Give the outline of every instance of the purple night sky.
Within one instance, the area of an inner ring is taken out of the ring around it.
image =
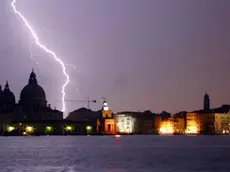
[[[90,107],[94,109],[100,109],[102,97],[106,96],[112,110],[117,111],[129,110],[140,111],[149,109],[154,112],[165,110],[173,113],[180,110],[190,110],[202,108],[203,96],[207,91],[210,95],[212,108],[230,102],[230,1],[226,0],[219,1],[215,0],[195,0],[191,1],[177,0],[172,1],[168,0],[87,0],[17,0],[17,7],[27,18],[45,45],[54,51],[67,64],[74,64],[78,69],[68,68],[71,81],[67,89],[66,99],[81,100],[88,96],[99,101]],[[17,15],[13,13],[8,0],[0,0],[0,33],[1,37],[0,46],[0,82],[3,87],[6,80],[9,80],[10,87],[18,100],[21,89],[28,83],[28,78],[32,68],[35,68],[39,84],[43,87],[46,92],[48,102],[54,107],[61,109],[61,87],[65,79],[61,72],[61,66],[40,49],[32,41],[32,53],[39,64],[37,65],[30,57],[30,34]],[[71,111],[86,105],[86,103],[67,103],[67,111]]]

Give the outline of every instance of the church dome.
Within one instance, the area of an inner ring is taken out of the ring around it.
[[[30,75],[29,82],[22,90],[20,94],[20,99],[19,104],[23,105],[24,106],[37,106],[42,107],[46,106],[46,97],[45,92],[41,86],[37,83],[36,75],[33,70]]]
[[[14,105],[15,103],[15,96],[10,90],[9,85],[7,80],[4,90],[5,91],[1,91],[1,103],[3,103],[5,105]]]

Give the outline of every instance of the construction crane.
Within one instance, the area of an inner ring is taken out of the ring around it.
[[[87,96],[87,100],[63,100],[66,102],[71,102],[75,103],[80,102],[87,102],[87,107],[89,110],[90,104],[91,103],[95,103],[98,101],[94,100],[90,100],[89,96],[88,98]]]

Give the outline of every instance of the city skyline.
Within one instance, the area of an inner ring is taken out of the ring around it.
[[[8,80],[6,81],[5,86],[0,85],[1,100],[2,104],[3,102],[7,103],[11,98],[12,100],[10,104],[19,105],[21,105],[22,101],[23,98],[24,100],[25,95],[28,96],[32,95],[36,97],[33,97],[29,98],[25,103],[24,101],[25,104],[36,103],[33,106],[41,104],[46,107],[51,108],[51,103],[47,102],[46,91],[42,89],[44,87],[40,86],[38,80],[36,76],[36,73],[33,68],[28,79],[28,84],[25,83],[25,84],[20,94],[20,99],[16,99],[15,96],[14,92],[12,92],[10,84],[9,84]],[[131,110],[127,110],[121,111],[119,110],[115,112],[110,107],[109,103],[107,103],[106,98],[107,97],[103,97],[101,102],[97,100],[92,100],[88,97],[89,98],[82,101],[79,102],[83,102],[88,104],[86,109],[92,110],[94,110],[90,108],[91,103],[100,103],[100,108],[96,109],[96,111],[100,111],[104,107],[104,103],[106,102],[107,110],[112,110],[115,113],[136,112],[140,112],[140,111]],[[208,93],[205,93],[203,97],[203,108],[194,109],[190,112],[195,111],[211,112],[209,111],[216,108],[221,108],[224,106],[230,106],[230,105],[229,105],[225,103],[222,104],[217,107],[212,107],[211,105],[211,101],[210,97]],[[171,114],[171,115],[176,114],[180,112],[189,112],[185,110],[181,109],[181,110],[175,112],[171,112],[166,110],[159,111],[161,112],[152,111],[153,114],[160,114],[165,112]],[[75,111],[82,109],[87,106],[84,106],[79,108],[75,108],[74,111],[68,111],[64,112],[64,118],[65,118],[70,114]],[[64,100],[67,102],[74,102],[74,100]],[[42,100],[45,102],[35,102],[38,101],[36,99]],[[147,112],[150,109],[146,109],[141,112]],[[56,109],[56,107],[53,108],[56,110],[60,110],[61,109]],[[25,90],[29,88],[29,90],[25,91]],[[32,100],[36,101],[32,103]],[[33,88],[32,90],[32,86],[33,84]],[[79,103],[78,101],[75,103]]]
[[[111,108],[115,111],[131,110],[138,111],[150,110],[154,112],[166,111],[173,112],[184,110],[202,109],[203,95],[208,92],[211,99],[211,108],[230,103],[230,96],[228,90],[230,84],[228,80],[229,46],[230,37],[227,31],[230,26],[227,16],[229,15],[229,2],[225,1],[221,3],[214,1],[201,1],[170,3],[148,1],[142,2],[132,1],[132,8],[129,8],[131,1],[118,1],[109,3],[102,1],[88,3],[83,1],[70,1],[66,4],[62,1],[32,1],[18,1],[18,7],[28,18],[45,44],[52,48],[66,63],[75,65],[77,69],[68,67],[71,82],[67,89],[66,99],[81,100],[88,96],[99,101],[106,96]],[[60,72],[60,66],[52,61],[47,54],[42,52],[32,43],[32,52],[39,63],[38,66],[30,57],[30,36],[23,25],[11,10],[7,1],[0,1],[1,34],[2,38],[0,45],[0,54],[3,58],[0,65],[0,81],[3,87],[7,79],[18,101],[20,92],[27,80],[28,74],[34,67],[40,82],[47,94],[47,98],[53,107],[61,108],[60,100],[61,96],[60,91],[64,78]],[[67,103],[67,112],[82,107],[86,103]],[[99,109],[101,104],[91,104],[92,109]],[[39,10],[44,9],[42,14]]]

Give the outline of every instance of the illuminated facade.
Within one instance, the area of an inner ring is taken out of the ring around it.
[[[174,121],[175,133],[178,134],[184,134],[186,129],[186,116],[187,112],[183,111],[181,112],[180,112],[174,115]]]
[[[102,133],[105,134],[111,134],[113,135],[117,133],[117,122],[114,118],[113,120],[113,114],[112,110],[109,109],[108,104],[105,100],[103,103],[102,112],[102,121],[101,123],[103,127],[102,128]]]
[[[208,133],[223,134],[230,134],[230,113],[214,113],[212,114],[208,114],[208,124],[207,122],[208,128]]]
[[[109,119],[113,118],[113,114],[112,110],[109,109],[108,104],[105,100],[103,103],[102,117],[105,118],[109,118]]]
[[[162,120],[161,123],[159,131],[159,134],[174,134],[174,129],[175,131],[174,124],[174,119],[172,118],[170,118],[166,120]]]
[[[206,133],[207,131],[207,129],[208,115],[203,113],[197,113],[193,112],[195,113],[189,113],[185,116],[187,116],[186,123],[186,129],[185,133],[188,134],[197,134]]]
[[[217,114],[219,117],[221,125],[221,130],[219,131],[222,131],[222,134],[230,134],[230,113],[226,113],[228,114]]]
[[[183,118],[175,118],[175,133],[182,134],[185,132],[186,128],[186,120]]]
[[[134,130],[136,120],[137,119],[131,116],[132,115],[119,114],[115,116],[115,118],[117,122],[117,129],[119,133],[123,133],[128,134],[134,133],[135,128]]]
[[[186,130],[186,134],[198,134],[200,131],[199,119],[198,115],[200,114],[194,113],[189,113],[187,114],[186,127],[187,125]]]
[[[159,132],[161,125],[161,117],[159,116],[155,116],[154,119],[154,133],[159,133]]]
[[[117,124],[116,120],[112,119],[106,119],[104,125],[105,125],[104,130],[104,134],[117,134],[117,127],[116,129]]]

